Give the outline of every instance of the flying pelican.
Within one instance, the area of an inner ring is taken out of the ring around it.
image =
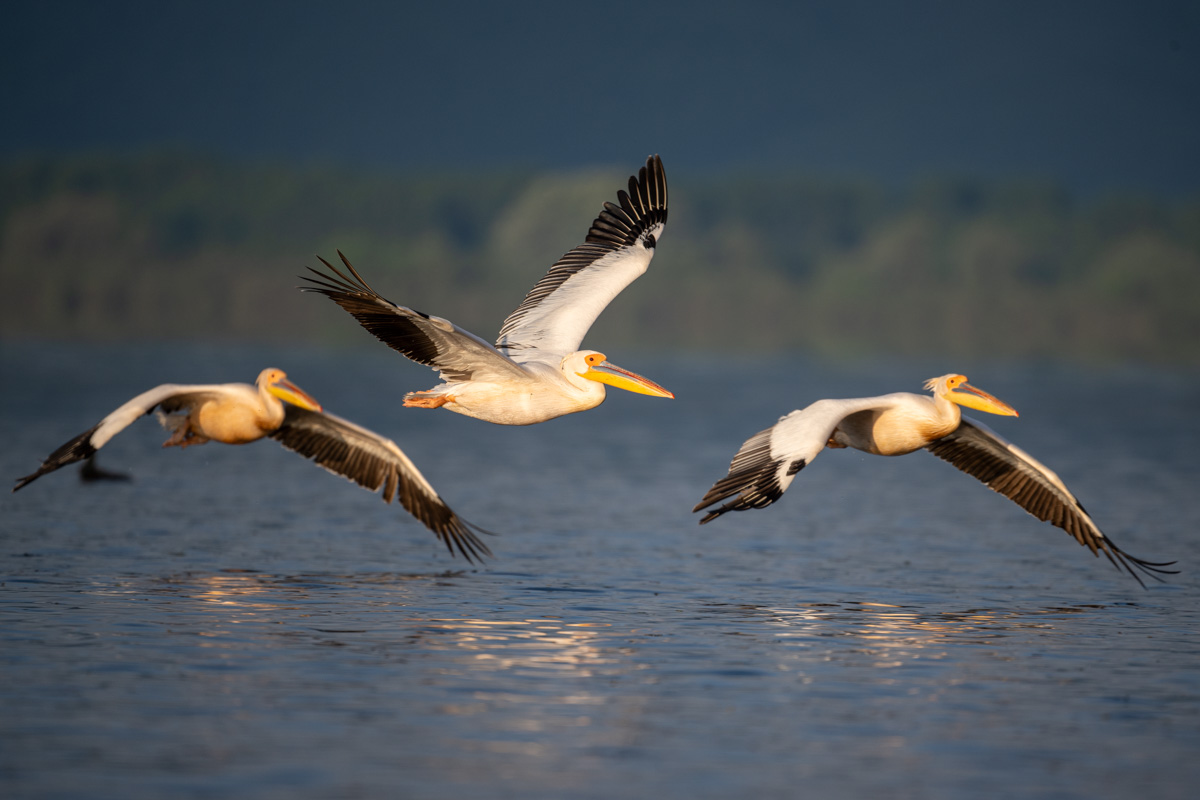
[[[1018,416],[1015,408],[968,384],[965,375],[951,374],[928,380],[924,386],[934,397],[902,392],[857,399],[822,399],[782,417],[775,425],[746,440],[732,460],[728,475],[714,484],[692,511],[700,511],[734,496],[733,500],[707,513],[700,521],[702,525],[725,513],[769,506],[781,497],[799,471],[806,466],[825,448],[853,448],[876,455],[898,456],[924,448],[1017,503],[1029,513],[1064,530],[1098,556],[1100,552],[1144,585],[1131,564],[1150,577],[1178,572],[1164,568],[1176,562],[1147,562],[1123,552],[1105,535],[1055,473],[981,423],[962,416],[959,406],[1005,416]]]
[[[667,185],[661,159],[653,155],[629,182],[629,192],[618,191],[618,205],[606,202],[583,242],[558,260],[502,325],[495,347],[447,320],[391,303],[371,288],[339,250],[348,275],[321,258],[332,275],[310,268],[317,277],[301,290],[323,293],[356,318],[365,329],[410,359],[438,370],[443,382],[428,391],[406,393],[403,406],[445,409],[502,425],[528,425],[596,407],[605,400],[605,384],[641,394],[672,398],[673,394],[652,381],[609,363],[601,352],[578,349],[586,332],[611,300],[647,269],[667,220]]]
[[[40,477],[72,463],[92,457],[107,442],[139,418],[157,409],[161,425],[172,434],[163,447],[199,445],[211,440],[229,444],[246,444],[269,436],[287,448],[373,492],[383,488],[382,498],[390,504],[398,492],[402,506],[438,536],[453,554],[455,546],[468,561],[491,553],[472,531],[473,526],[456,515],[394,442],[344,419],[325,412],[313,398],[290,381],[282,370],[268,367],[259,374],[255,387],[242,383],[210,385],[161,385],[133,398],[100,421],[53,452],[37,471],[17,480],[13,493]]]

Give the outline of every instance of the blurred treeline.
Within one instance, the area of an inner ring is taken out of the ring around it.
[[[828,356],[904,354],[1200,363],[1200,196],[1186,200],[1128,196],[1078,198],[1049,183],[939,180],[897,191],[867,182],[821,180],[801,175],[691,175],[673,171],[667,158],[671,200],[669,224],[651,270],[610,305],[585,344],[597,348],[784,348]],[[637,164],[569,173],[376,173],[326,166],[267,166],[162,154],[18,160],[0,165],[0,334],[7,338],[129,339],[146,337],[373,342],[331,302],[294,291],[304,267],[341,249],[379,292],[399,303],[452,319],[487,339],[557,257],[580,241],[603,200],[611,200]]]

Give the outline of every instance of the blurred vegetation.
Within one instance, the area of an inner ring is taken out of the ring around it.
[[[896,192],[865,182],[820,180],[798,175],[686,175],[671,171],[671,219],[652,269],[608,308],[585,344],[596,348],[791,349],[832,357],[906,355],[1200,363],[1200,198],[1168,200],[1134,196],[1077,199],[1051,183],[938,180]],[[253,165],[174,154],[21,160],[0,164],[0,274],[4,278],[0,335],[7,338],[132,339],[150,337],[373,342],[331,302],[294,291],[303,268],[342,250],[378,291],[398,303],[450,318],[487,339],[557,257],[580,241],[603,200],[612,200],[634,165],[569,173],[379,174],[325,166],[292,167]]]

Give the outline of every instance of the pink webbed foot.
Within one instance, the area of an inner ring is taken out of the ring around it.
[[[403,403],[403,407],[415,407],[431,409],[439,408],[449,402],[453,401],[454,397],[450,395],[444,395],[421,392],[413,392],[405,395]]]
[[[177,446],[181,448],[186,448],[187,446],[201,444],[205,443],[208,439],[196,434],[187,426],[182,426],[174,430],[170,438],[162,444],[164,448],[173,446]]]

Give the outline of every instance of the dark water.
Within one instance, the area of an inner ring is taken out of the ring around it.
[[[277,365],[334,411],[395,438],[461,515],[502,535],[490,541],[497,558],[475,568],[452,558],[410,517],[271,444],[160,451],[165,434],[146,419],[102,451],[102,465],[134,474],[132,483],[81,484],[70,467],[0,501],[0,795],[38,798],[559,797],[1193,797],[1200,775],[1200,470],[1195,461],[1200,375],[1157,371],[1091,371],[1048,366],[899,363],[836,369],[797,360],[738,366],[697,357],[609,355],[676,391],[676,402],[622,394],[594,411],[527,429],[504,429],[445,413],[396,408],[386,398],[432,385],[432,374],[384,350],[344,353],[194,347],[114,349],[4,346],[0,468],[12,479],[132,395],[158,383],[251,380],[263,366]],[[689,510],[747,436],[814,398],[918,390],[922,379],[954,369],[1018,407],[1023,416],[994,426],[1058,471],[1111,536],[1134,555],[1180,559],[1181,576],[1145,590],[1067,538],[927,454],[885,460],[845,451],[825,452],[772,509],[728,516],[700,529]]]

